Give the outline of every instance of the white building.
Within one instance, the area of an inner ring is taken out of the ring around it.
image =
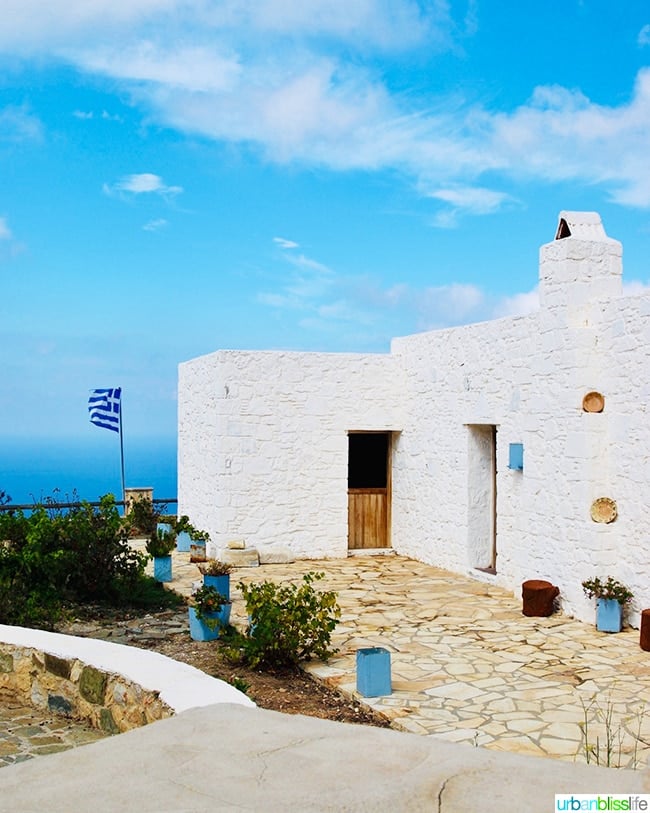
[[[563,610],[591,622],[594,605],[582,595],[582,579],[613,574],[636,593],[631,622],[638,624],[639,610],[650,605],[650,528],[646,491],[650,479],[650,295],[622,297],[622,244],[607,237],[597,213],[561,212],[556,239],[540,248],[540,310],[530,315],[394,338],[389,354],[341,354],[220,351],[179,365],[179,511],[210,532],[216,549],[235,537],[260,550],[280,542],[302,558],[345,557],[350,549],[380,547],[520,592],[522,580],[547,579],[560,587]]]

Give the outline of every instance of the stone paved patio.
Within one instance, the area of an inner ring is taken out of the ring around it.
[[[389,717],[397,729],[493,749],[586,763],[585,720],[590,762],[621,767],[644,767],[650,755],[650,655],[639,648],[639,632],[630,628],[615,636],[597,632],[594,626],[558,615],[547,618],[526,618],[521,613],[521,599],[500,588],[398,556],[357,556],[342,560],[307,561],[237,570],[232,575],[233,623],[245,625],[245,612],[236,582],[299,579],[306,571],[319,570],[327,575],[317,586],[337,590],[343,615],[333,639],[340,652],[327,663],[308,664],[306,669],[319,679],[347,693],[356,692],[356,649],[380,645],[391,651],[392,695],[363,701]],[[174,553],[172,587],[187,596],[200,578],[197,566],[189,562],[189,554]],[[164,619],[152,619],[147,635],[163,636],[184,630],[184,621],[177,612]],[[44,742],[43,736],[61,737],[61,732],[26,734],[36,739],[20,753],[46,753],[48,745],[59,751],[59,742]],[[6,760],[16,758],[5,741]],[[32,723],[24,718],[25,731]]]
[[[54,715],[44,716],[42,712],[31,707],[3,702],[0,712],[0,767],[24,761],[33,757],[56,753],[103,739],[106,734],[89,726]]]
[[[400,556],[356,556],[341,560],[302,561],[287,565],[271,565],[234,571],[231,581],[294,580],[309,570],[325,571],[326,577],[318,586],[338,591],[343,616],[333,639],[340,652],[325,665],[318,663],[306,665],[311,674],[349,694],[356,691],[356,649],[379,645],[391,651],[393,693],[388,696],[364,701],[390,717],[395,728],[492,749],[538,755],[579,762],[586,762],[585,719],[590,762],[622,767],[644,767],[650,752],[650,654],[640,650],[638,630],[627,629],[615,635],[598,632],[594,626],[557,614],[549,618],[528,618],[521,614],[521,599],[504,590]],[[175,554],[173,587],[187,594],[199,575],[186,554]],[[232,589],[234,623],[246,623],[238,590]]]

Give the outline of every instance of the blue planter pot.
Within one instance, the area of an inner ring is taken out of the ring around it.
[[[191,541],[189,533],[182,531],[177,536],[177,540],[176,544],[178,552],[189,552],[190,550]]]
[[[205,586],[213,586],[218,592],[229,600],[230,598],[230,575],[228,574],[216,576],[206,575],[203,576],[203,582]]]
[[[157,557],[153,557],[154,579],[160,582],[172,582],[172,557],[171,556]]]
[[[371,647],[357,650],[356,657],[357,683],[357,691],[364,697],[374,697],[390,695],[392,691],[391,684],[391,671],[390,652],[383,647]]]
[[[597,630],[607,632],[616,633],[621,631],[622,625],[623,607],[616,599],[607,599],[599,598],[597,601]]]
[[[191,638],[196,641],[208,641],[218,639],[222,627],[228,624],[230,616],[231,604],[227,603],[218,613],[208,615],[209,620],[213,620],[218,622],[213,626],[207,623],[205,619],[198,619],[196,616],[196,609],[193,607],[188,608],[190,632]]]

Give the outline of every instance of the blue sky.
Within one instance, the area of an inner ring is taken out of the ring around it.
[[[222,348],[385,352],[392,336],[534,309],[539,245],[552,239],[560,209],[597,210],[609,234],[624,243],[625,282],[638,290],[650,280],[650,8],[646,2],[612,2],[465,0],[221,0],[4,0],[0,6],[0,354],[2,369],[0,437],[86,437],[89,443],[110,443],[87,419],[86,396],[93,387],[123,386],[126,432],[138,437],[172,437],[176,430],[177,363]]]

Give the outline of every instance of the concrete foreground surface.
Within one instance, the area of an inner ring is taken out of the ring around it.
[[[75,811],[152,813],[202,811],[433,811],[440,813],[522,811],[548,813],[554,809],[554,793],[650,793],[650,777],[647,772],[616,771],[503,753],[383,729],[369,728],[227,704],[188,710],[176,716],[85,747],[12,766],[0,771],[0,809],[32,813],[69,813]]]

